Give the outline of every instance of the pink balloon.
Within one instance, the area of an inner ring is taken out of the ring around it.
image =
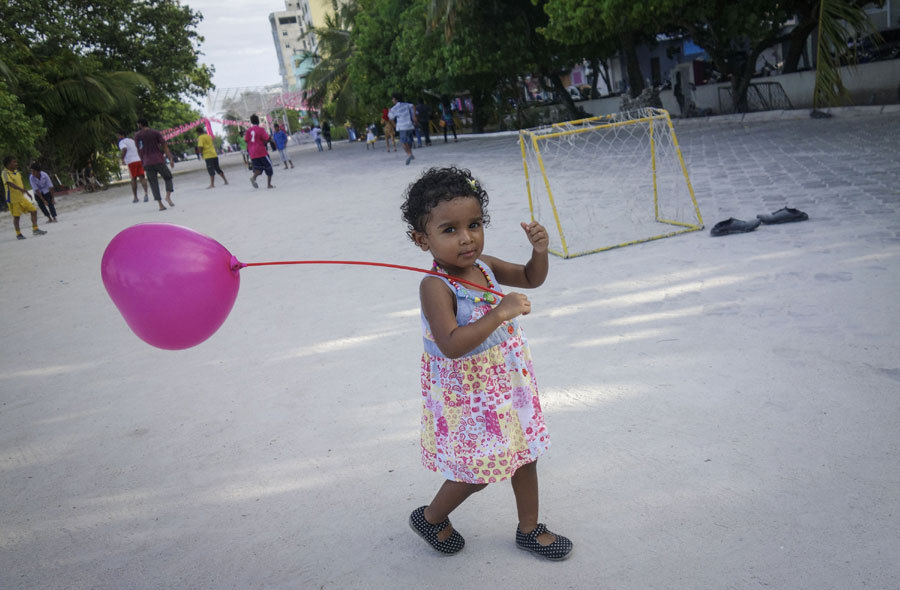
[[[105,250],[101,264],[101,275],[107,291],[130,328],[144,341],[162,349],[177,350],[192,347],[209,338],[223,323],[234,305],[240,282],[239,271],[231,266],[236,260],[225,247],[210,237],[185,227],[163,223],[147,223],[129,227],[115,236]]]

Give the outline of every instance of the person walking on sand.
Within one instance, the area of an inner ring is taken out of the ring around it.
[[[452,109],[449,97],[446,95],[442,95],[439,107],[441,114],[441,125],[443,128],[444,142],[448,143],[448,138],[447,133],[449,129],[453,134],[454,142],[458,142],[455,123],[452,112]]]
[[[267,144],[270,140],[269,134],[259,124],[259,117],[255,114],[250,117],[251,126],[246,132],[244,138],[246,142],[250,159],[252,164],[253,174],[250,179],[250,182],[254,188],[258,188],[256,178],[265,171],[267,178],[267,189],[275,188],[272,184],[273,169],[268,153]]]
[[[393,106],[388,113],[389,119],[395,123],[402,147],[408,156],[404,164],[408,165],[416,158],[412,153],[412,146],[414,139],[414,130],[417,123],[414,106],[409,103],[403,102],[401,94],[395,91],[392,95]]]
[[[397,152],[396,143],[396,131],[395,126],[389,117],[389,109],[385,108],[382,111],[382,119],[387,151],[390,152],[393,145],[393,152]]]
[[[143,189],[144,202],[148,202],[148,190],[145,170],[142,165],[141,158],[134,140],[128,137],[125,131],[120,130],[117,133],[120,160],[129,168],[130,182],[133,195],[133,204],[139,201],[137,194],[137,184],[139,179]]]
[[[275,144],[286,170],[290,164],[290,169],[294,167],[293,162],[286,152],[288,139],[287,133],[280,127],[278,123],[275,123],[273,137]]]
[[[202,156],[205,162],[208,173],[210,177],[210,184],[206,189],[211,189],[215,187],[215,177],[217,173],[222,179],[225,185],[229,184],[219,164],[219,159],[215,147],[213,138],[207,133],[205,128],[201,125],[198,129],[197,150],[198,154]]]
[[[37,209],[32,201],[31,195],[24,187],[21,174],[18,170],[18,160],[13,156],[5,156],[3,162],[3,169],[0,175],[7,205],[13,219],[13,223],[17,239],[22,240],[26,239],[20,229],[20,216],[24,213],[29,213],[32,221],[32,235],[36,236],[45,235],[46,231],[39,229],[37,221]]]
[[[357,135],[354,127],[351,122],[348,120],[344,122],[344,127],[347,133],[348,137],[348,142],[357,142]]]
[[[244,131],[242,127],[239,131],[239,135],[237,139],[238,147],[242,155],[243,161],[248,170],[252,170],[252,166],[249,160],[247,149],[247,144],[244,138]]]
[[[172,173],[166,165],[166,158],[168,158],[169,166],[174,169],[175,160],[167,143],[160,132],[149,127],[149,123],[144,117],[137,121],[139,130],[135,135],[134,140],[138,150],[154,199],[158,203],[160,211],[167,209],[162,203],[158,179],[158,175],[163,177],[166,190],[166,201],[170,207],[175,207],[170,195],[175,191],[172,179]]]
[[[42,171],[39,163],[35,161],[30,165],[31,173],[29,177],[29,182],[36,198],[37,203],[43,213],[47,218],[49,223],[57,223],[57,214],[55,208],[55,200],[53,192],[53,184],[49,176],[46,172]]]
[[[324,151],[322,145],[321,134],[321,130],[318,125],[314,124],[310,132],[310,136],[313,140],[319,152]]]
[[[332,141],[331,126],[328,120],[323,120],[321,128],[322,136],[325,141],[327,145],[328,150],[332,150]]]
[[[531,258],[524,266],[483,254],[488,194],[467,169],[431,168],[407,188],[401,211],[413,243],[433,258],[433,270],[444,275],[423,278],[419,290],[424,351],[421,360],[421,458],[425,467],[440,474],[445,480],[430,503],[411,511],[408,525],[435,550],[446,555],[460,552],[466,541],[450,522],[448,516],[470,496],[490,484],[510,480],[518,513],[518,524],[513,539],[517,547],[548,559],[561,560],[570,556],[574,543],[539,523],[537,461],[549,448],[550,440],[541,409],[530,350],[518,318],[531,312],[531,303],[525,295],[512,291],[501,298],[490,291],[502,284],[523,288],[540,287],[548,273],[548,233],[538,222],[520,224],[532,248]]]
[[[431,108],[425,103],[423,98],[419,96],[418,102],[415,108],[416,117],[420,131],[418,147],[422,147],[421,137],[424,136],[425,142],[425,146],[431,146],[430,130]]]

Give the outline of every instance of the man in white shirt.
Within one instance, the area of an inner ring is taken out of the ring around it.
[[[140,179],[144,193],[144,202],[148,202],[148,187],[145,173],[137,147],[133,139],[129,138],[124,131],[119,131],[117,134],[120,151],[120,158],[129,170],[131,186],[133,194],[133,203],[138,202],[137,191],[137,180]]]
[[[414,130],[417,124],[417,120],[414,107],[411,103],[403,102],[401,94],[398,91],[392,94],[393,107],[389,111],[388,116],[395,124],[396,130],[402,145],[407,155],[406,166],[416,157],[412,154],[412,145],[414,138]]]

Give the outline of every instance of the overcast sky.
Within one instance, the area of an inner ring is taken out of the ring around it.
[[[186,0],[185,4],[202,13],[204,17],[198,27],[199,34],[205,38],[201,48],[201,62],[215,67],[213,81],[217,88],[270,85],[281,81],[268,17],[269,13],[284,10],[284,0]]]

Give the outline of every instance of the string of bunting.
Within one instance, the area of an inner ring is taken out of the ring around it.
[[[165,140],[169,140],[190,130],[200,125],[206,125],[208,133],[213,134],[209,122],[215,122],[224,125],[242,127],[249,127],[251,122],[226,119],[221,119],[212,117],[202,118],[192,122],[184,124],[165,130],[161,132]]]
[[[174,137],[182,134],[206,122],[206,118],[174,127],[161,132],[165,140],[168,140]]]
[[[240,126],[247,127],[251,125],[249,121],[244,121],[225,119],[221,119],[213,117],[209,117],[209,120],[224,125],[242,127]]]

